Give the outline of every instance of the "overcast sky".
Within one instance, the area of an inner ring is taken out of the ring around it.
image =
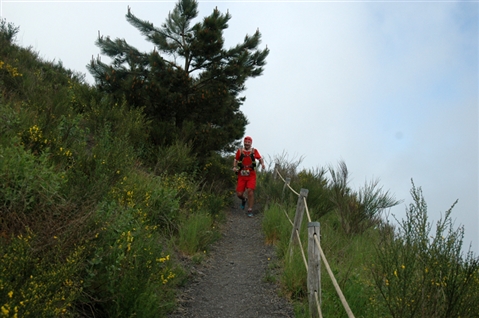
[[[389,211],[399,219],[404,219],[406,208],[411,202],[411,178],[417,187],[421,187],[428,207],[430,221],[435,223],[455,201],[459,200],[452,214],[456,227],[464,225],[466,250],[471,242],[476,256],[479,252],[479,220],[478,187],[479,172],[478,55],[479,3],[471,1],[199,1],[199,18],[209,15],[215,7],[232,15],[225,37],[228,48],[241,42],[246,34],[253,34],[258,27],[263,36],[262,49],[267,45],[270,51],[263,76],[247,81],[246,100],[242,110],[248,118],[247,134],[253,137],[253,144],[267,160],[285,153],[291,161],[304,157],[302,168],[311,169],[336,165],[342,159],[352,175],[350,186],[357,191],[367,181],[380,178],[380,185],[405,202]],[[136,16],[160,26],[177,1],[31,1],[1,0],[0,16],[18,27],[17,44],[24,47],[30,46],[45,60],[61,61],[65,67],[86,74],[87,82],[94,83],[84,66],[101,52],[94,44],[99,32],[114,39],[123,38],[142,51],[149,51],[153,48],[125,18],[128,5]]]

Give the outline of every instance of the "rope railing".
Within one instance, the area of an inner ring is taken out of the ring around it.
[[[288,215],[286,210],[283,209],[283,211],[286,217],[292,226],[294,225],[292,220],[290,219],[289,215]]]
[[[294,221],[293,223],[285,210],[284,213],[293,227],[290,244],[290,250],[289,255],[292,256],[292,247],[296,242],[299,246],[308,276],[308,291],[310,294],[310,309],[312,317],[323,317],[322,315],[320,303],[320,272],[319,261],[315,261],[314,256],[310,258],[311,254],[315,255],[318,250],[319,252],[319,259],[323,261],[324,264],[343,306],[349,318],[355,318],[344,296],[330,267],[323,250],[322,249],[318,238],[319,226],[319,222],[312,222],[306,198],[307,196],[308,190],[302,189],[300,193],[296,192],[290,185],[289,180],[285,180],[277,168],[275,167],[274,171],[291,191],[298,196],[298,205]],[[308,258],[306,257],[303,246],[301,242],[299,230],[302,220],[302,214],[305,209],[308,220],[308,231],[310,231],[310,224],[312,229],[308,246]],[[310,266],[317,267],[315,271],[311,271]],[[310,290],[309,285],[316,285]],[[317,230],[313,227],[318,226]]]
[[[336,280],[327,260],[322,249],[318,238],[317,235],[314,235],[314,239],[319,249],[321,257],[325,265],[327,271],[330,276],[331,279],[341,301],[348,315],[348,317],[354,317],[354,316],[342,292]]]
[[[295,194],[298,196],[299,196],[299,193],[294,190],[289,184],[289,182],[288,182],[283,178],[279,172],[279,171],[276,170],[278,174],[278,175],[289,189]]]
[[[306,199],[306,197],[303,197],[305,208],[308,219],[308,222],[312,222],[308,207]]]
[[[323,317],[322,314],[320,307],[318,292],[316,291],[315,290],[314,295],[315,299],[318,313],[319,313],[319,318],[322,318]]]
[[[304,251],[301,241],[299,231],[295,230],[297,231],[295,231],[298,238],[299,246],[300,244],[300,249],[304,263],[305,263],[306,271],[308,272],[309,270],[307,258]]]

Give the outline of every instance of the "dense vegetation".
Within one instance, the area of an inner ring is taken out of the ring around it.
[[[345,163],[341,162],[335,167],[298,172],[299,161],[287,161],[283,156],[275,159],[277,173],[269,172],[260,175],[258,194],[261,201],[266,203],[263,227],[267,240],[276,245],[280,261],[271,265],[272,269],[279,267],[282,273],[280,281],[286,294],[296,302],[296,317],[309,317],[307,272],[301,252],[301,246],[296,246],[290,255],[292,226],[298,198],[283,181],[289,181],[290,188],[297,192],[301,189],[308,189],[307,204],[311,221],[320,221],[321,246],[352,312],[357,317],[479,317],[479,259],[463,246],[464,227],[454,228],[451,215],[454,204],[436,224],[434,233],[432,224],[428,221],[427,206],[421,190],[412,183],[411,194],[413,201],[406,210],[406,220],[389,220],[381,213],[386,209],[399,203],[388,191],[384,191],[377,180],[367,183],[357,191],[348,187],[349,175]],[[325,317],[348,317],[324,265],[321,269],[322,312]],[[308,241],[306,227],[308,222],[303,220],[303,226],[300,232],[304,248]]]
[[[231,171],[230,151],[244,132],[246,118],[239,109],[245,98],[240,96],[247,78],[260,76],[268,51],[257,49],[261,35],[257,32],[233,49],[223,50],[221,35],[230,16],[215,11],[201,22],[189,27],[196,14],[195,1],[179,1],[162,28],[156,28],[128,12],[127,19],[158,47],[158,51],[142,54],[122,41],[99,38],[97,42],[103,52],[113,58],[112,66],[91,60],[91,70],[97,81],[95,86],[86,85],[82,74],[66,69],[59,63],[44,61],[32,49],[16,46],[15,36],[19,28],[3,20],[0,25],[0,312],[3,317],[162,317],[174,309],[177,290],[188,280],[188,263],[202,261],[211,243],[218,239],[217,224],[224,220],[223,210],[231,203],[234,176]],[[347,166],[341,162],[338,167],[297,172],[297,163],[275,157],[283,177],[290,178],[292,188],[309,188],[308,203],[313,220],[320,221],[323,248],[356,317],[479,317],[479,261],[470,253],[462,254],[462,229],[453,230],[449,216],[451,209],[437,225],[435,236],[431,237],[424,199],[419,188],[412,187],[414,202],[408,209],[408,217],[397,230],[381,218],[381,211],[399,202],[373,182],[358,191],[349,188]],[[282,273],[278,280],[285,295],[295,302],[298,317],[308,316],[306,271],[297,248],[292,258],[286,258],[292,228],[284,212],[292,217],[297,199],[270,169],[259,176],[258,200],[265,204],[263,226],[268,243],[276,245],[280,259],[270,266]],[[341,317],[345,315],[327,274],[323,273],[323,314],[327,317]],[[160,56],[162,52],[176,52],[188,66],[179,66]],[[176,31],[182,41],[170,42]],[[183,29],[171,27],[180,20]],[[192,108],[205,111],[192,114]]]

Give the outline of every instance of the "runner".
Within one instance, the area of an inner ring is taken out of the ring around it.
[[[264,161],[257,149],[252,148],[252,138],[248,136],[244,138],[244,147],[237,150],[234,161],[233,170],[238,173],[238,178],[236,190],[237,197],[241,200],[241,207],[243,210],[248,202],[247,216],[253,217],[254,191],[256,184],[256,160],[258,160],[263,170],[265,169]],[[245,191],[247,191],[247,198],[245,195]]]

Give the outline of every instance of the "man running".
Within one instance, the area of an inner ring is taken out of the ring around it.
[[[265,169],[264,161],[257,149],[252,148],[252,138],[248,136],[244,138],[244,147],[237,150],[234,161],[233,170],[238,173],[238,178],[236,190],[237,197],[241,200],[241,207],[243,210],[248,202],[247,216],[253,217],[253,213],[252,210],[254,202],[254,191],[256,184],[256,160],[258,160],[263,170]],[[245,197],[245,191],[248,190],[247,197]]]

